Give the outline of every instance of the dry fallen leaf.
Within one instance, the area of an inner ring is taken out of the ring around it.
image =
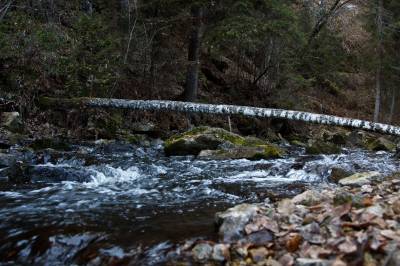
[[[290,252],[294,252],[298,250],[300,245],[302,241],[302,238],[300,234],[294,233],[289,235],[289,238],[286,243],[286,249]]]
[[[356,252],[357,250],[357,246],[354,240],[347,236],[345,242],[341,243],[338,247],[339,251],[346,254],[350,254]]]
[[[399,244],[400,242],[400,237],[395,231],[391,230],[383,230],[379,233],[381,233],[381,235],[389,239],[397,241]]]

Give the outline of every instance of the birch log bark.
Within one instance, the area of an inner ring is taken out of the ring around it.
[[[310,123],[356,128],[376,132],[400,136],[400,127],[356,119],[347,118],[307,112],[295,111],[279,109],[263,108],[244,106],[203,104],[188,102],[149,100],[133,100],[119,99],[97,98],[86,98],[64,99],[43,97],[39,99],[39,103],[42,107],[49,108],[60,108],[62,109],[75,107],[109,108],[138,110],[161,111],[172,111],[186,113],[201,113],[225,115],[240,115],[249,117],[268,118],[279,118],[289,120],[300,121]]]

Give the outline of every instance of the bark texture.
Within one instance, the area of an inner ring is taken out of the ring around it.
[[[400,136],[400,128],[392,125],[377,123],[363,120],[306,112],[279,109],[263,108],[244,106],[224,105],[204,104],[187,102],[171,101],[149,100],[129,100],[123,99],[91,98],[61,99],[45,98],[41,98],[40,103],[43,107],[58,108],[64,107],[82,106],[96,108],[109,108],[124,109],[141,110],[164,111],[173,111],[187,113],[201,113],[225,115],[241,115],[249,117],[268,118],[277,118],[318,124],[356,128],[369,131]]]
[[[202,34],[202,26],[203,12],[202,7],[196,5],[192,7],[192,12],[193,22],[192,29],[189,41],[188,56],[188,65],[186,81],[186,85],[184,93],[184,99],[187,101],[194,101],[197,99],[198,89],[198,82],[200,59],[201,44]]]
[[[383,0],[378,0],[377,3],[378,3],[377,12],[377,30],[378,42],[377,51],[378,59],[377,57],[378,62],[377,63],[376,74],[375,99],[374,118],[374,122],[378,122],[379,120],[380,109],[381,101],[381,93],[382,87],[381,83],[382,75],[382,68],[383,46],[383,35],[382,37],[383,31]]]

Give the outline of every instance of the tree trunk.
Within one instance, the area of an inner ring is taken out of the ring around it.
[[[383,30],[383,21],[382,17],[383,9],[383,0],[378,0],[377,15],[377,35],[378,39],[377,52],[377,59],[378,61],[376,71],[376,76],[375,95],[375,99],[374,122],[378,122],[379,118],[380,111],[381,97],[381,84],[382,66],[383,46],[382,48]]]
[[[388,123],[392,123],[394,113],[395,109],[396,97],[396,90],[397,89],[393,88],[392,95],[391,103],[390,112],[388,120]]]
[[[203,11],[202,7],[198,6],[194,6],[191,11],[192,13],[193,24],[189,40],[188,57],[188,62],[186,82],[184,94],[184,99],[187,101],[196,101],[197,97],[198,89],[198,82],[200,59],[201,45],[203,22]]]
[[[45,108],[52,108],[65,109],[73,107],[110,108],[139,110],[162,111],[172,111],[186,113],[201,113],[225,115],[240,115],[249,117],[268,118],[277,118],[319,124],[335,126],[341,126],[355,128],[392,135],[400,136],[400,127],[385,124],[375,123],[367,121],[313,113],[287,110],[244,106],[224,105],[203,104],[187,102],[148,100],[132,100],[118,99],[96,98],[86,98],[64,99],[41,97],[38,103]]]

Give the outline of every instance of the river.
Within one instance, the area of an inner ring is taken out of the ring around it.
[[[142,147],[120,143],[81,143],[68,152],[46,151],[28,155],[32,158],[28,173],[31,181],[26,184],[15,185],[4,181],[0,182],[0,265],[59,265],[86,264],[99,265],[104,263],[152,265],[162,262],[164,253],[175,243],[197,237],[216,238],[213,222],[215,212],[243,202],[255,202],[295,195],[310,186],[334,186],[328,180],[332,167],[339,167],[352,171],[377,171],[387,174],[400,170],[400,164],[389,153],[381,152],[372,153],[360,150],[344,150],[340,155],[307,156],[302,148],[287,147],[289,151],[284,159],[253,161],[243,160],[209,161],[191,157],[165,157],[162,141],[153,141],[149,147]]]

